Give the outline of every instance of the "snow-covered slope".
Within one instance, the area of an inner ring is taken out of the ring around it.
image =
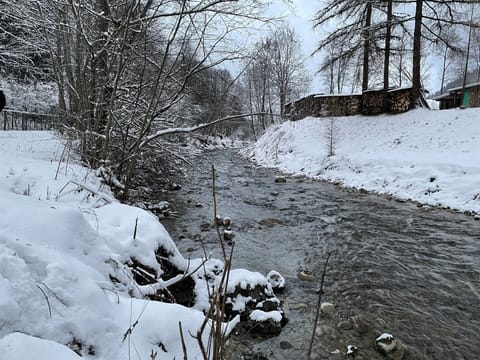
[[[276,167],[286,172],[342,183],[343,185],[391,195],[399,198],[415,200],[425,204],[447,207],[463,211],[480,212],[480,109],[430,111],[421,109],[398,115],[386,115],[370,117],[359,116],[332,118],[308,118],[294,122],[288,121],[267,131],[250,150],[249,154],[261,165]],[[333,133],[333,146],[334,156],[328,157],[330,138]]]
[[[170,259],[181,269],[199,265],[193,260],[188,262],[178,252],[171,238],[155,216],[143,210],[118,203],[91,170],[77,165],[74,159],[69,159],[62,143],[51,134],[38,132],[0,132],[0,359],[4,360],[67,360],[80,358],[71,348],[81,352],[83,357],[100,360],[147,359],[153,349],[158,353],[157,359],[184,358],[179,333],[179,322],[181,322],[190,359],[200,358],[200,349],[196,340],[188,333],[195,334],[204,320],[202,311],[173,304],[168,304],[131,297],[140,288],[132,282],[131,287],[125,285],[129,280],[124,264],[133,258],[162,274],[154,253],[160,244],[171,255]],[[111,281],[110,276],[124,280],[117,284]],[[137,222],[136,237],[132,236]]]

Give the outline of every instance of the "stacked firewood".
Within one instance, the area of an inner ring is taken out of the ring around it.
[[[402,89],[394,91],[390,91],[388,94],[388,108],[389,112],[394,113],[404,112],[408,111],[410,107],[411,97],[411,89]]]
[[[371,90],[363,93],[362,100],[362,113],[365,115],[374,115],[379,114],[383,112],[384,94],[383,90]]]

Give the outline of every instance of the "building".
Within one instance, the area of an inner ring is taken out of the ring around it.
[[[459,87],[448,89],[445,93],[438,96],[432,99],[440,101],[440,109],[449,109],[459,107],[480,107],[480,82],[478,83],[473,83],[465,86],[465,90],[463,87]]]

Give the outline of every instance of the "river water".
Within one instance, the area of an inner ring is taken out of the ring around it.
[[[329,183],[288,177],[286,183],[275,183],[276,170],[260,168],[238,155],[234,149],[208,151],[194,158],[181,190],[171,195],[179,217],[162,221],[185,256],[199,257],[203,254],[202,245],[215,256],[221,258],[215,232],[201,226],[213,218],[211,165],[215,164],[218,214],[231,217],[236,237],[233,265],[265,274],[276,269],[286,278],[288,288],[278,297],[283,301],[290,321],[278,337],[267,339],[248,339],[248,345],[272,359],[304,359],[311,335],[319,282],[304,282],[296,277],[299,270],[311,270],[319,280],[328,251],[332,253],[326,275],[323,299],[336,305],[336,313],[331,316],[321,316],[314,345],[313,358],[340,359],[350,344],[359,347],[357,359],[384,359],[375,349],[375,337],[385,332],[392,334],[406,350],[404,359],[480,359],[480,222],[471,217],[442,210],[420,208],[414,204],[402,203],[383,197],[346,190]],[[343,330],[337,324],[351,321],[352,317],[359,319],[364,328],[345,326]]]

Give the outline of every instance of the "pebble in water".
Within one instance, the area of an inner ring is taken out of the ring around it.
[[[302,270],[297,273],[297,277],[302,280],[307,281],[311,281],[312,283],[316,279],[312,272],[311,272],[307,270]]]
[[[376,345],[379,351],[386,355],[392,352],[396,349],[397,345],[397,341],[394,339],[393,335],[386,333],[383,334],[376,338]]]
[[[334,304],[326,302],[322,303],[320,308],[323,314],[324,313],[327,315],[332,316],[335,312],[336,310]]]

